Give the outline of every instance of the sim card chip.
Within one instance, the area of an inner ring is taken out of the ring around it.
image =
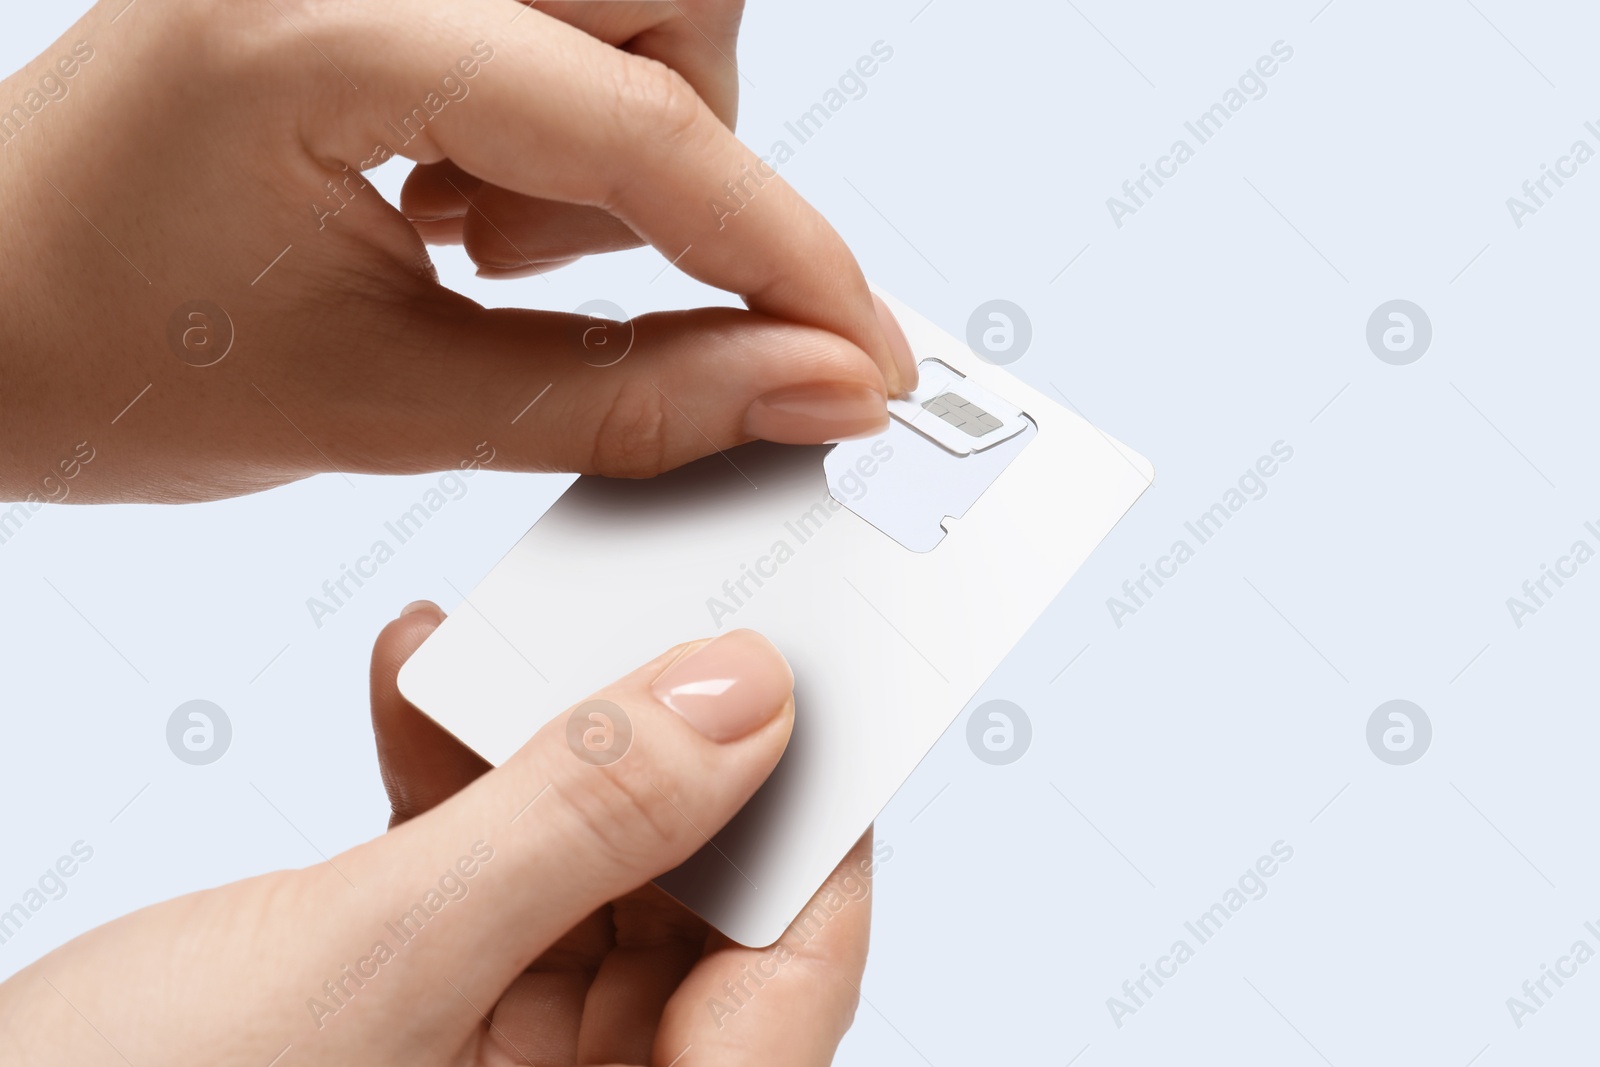
[[[1016,406],[937,359],[929,358],[919,364],[919,387],[907,395],[889,398],[888,407],[892,418],[955,456],[967,456],[994,448],[1021,432],[1030,421]]]
[[[923,402],[921,407],[974,438],[980,437],[999,429],[1003,424],[1001,420],[952,391],[947,391]]]

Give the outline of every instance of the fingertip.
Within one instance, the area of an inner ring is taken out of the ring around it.
[[[513,267],[499,267],[486,264],[478,266],[476,277],[494,280],[514,280],[546,274],[573,264],[584,258],[578,255],[547,261],[525,264]]]
[[[759,373],[753,376],[741,428],[746,437],[782,444],[813,445],[875,435],[885,430],[889,420],[887,398],[892,387],[883,368],[865,348],[829,330],[767,320],[762,333],[751,338],[771,357],[758,365]]]
[[[412,169],[402,186],[400,198],[401,212],[414,222],[435,222],[448,219],[459,220],[466,215],[471,198],[482,186],[482,182],[450,162],[434,164],[419,164]]]
[[[651,690],[656,699],[712,741],[724,743],[744,738],[783,713],[791,701],[795,677],[785,657],[767,638],[753,630],[737,628],[680,656],[652,683]]]
[[[749,436],[777,443],[792,444],[820,444],[877,434],[887,426],[888,418],[885,396],[878,389],[858,384],[825,381],[780,387],[758,397],[747,409],[744,427]]]
[[[371,717],[380,769],[391,807],[391,827],[404,822],[446,800],[488,770],[488,764],[438,724],[411,704],[400,690],[398,678],[401,667],[446,618],[444,611],[431,601],[419,600],[406,605],[381,631],[374,646],[371,679]]]
[[[421,600],[406,605],[397,618],[390,621],[380,632],[374,644],[372,660],[372,684],[375,696],[396,690],[395,677],[403,664],[445,619],[444,611],[431,601]]]
[[[919,373],[915,357],[908,340],[897,318],[878,294],[872,293],[871,297],[878,322],[892,357],[896,380],[888,383],[891,395],[897,396],[915,390],[919,380]]]
[[[399,617],[420,613],[430,614],[440,621],[444,616],[443,610],[434,602],[424,599],[420,599],[411,602],[404,606],[399,613]]]

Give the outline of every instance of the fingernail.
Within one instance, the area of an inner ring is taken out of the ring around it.
[[[885,335],[900,375],[902,391],[909,392],[916,388],[919,378],[916,360],[904,332],[896,318],[886,304],[876,293],[872,297],[881,329]]]
[[[675,661],[652,685],[656,698],[683,718],[700,733],[716,742],[729,742],[746,736],[778,715],[793,691],[793,676],[782,654],[765,638],[752,630],[736,630],[717,638]]]
[[[548,273],[577,262],[582,257],[575,256],[555,260],[504,267],[485,264],[477,268],[476,275],[481,278],[501,280],[524,278]]]
[[[444,613],[438,605],[428,600],[418,600],[407,604],[400,612],[400,618],[419,612],[426,612],[442,618]]]
[[[884,396],[871,386],[820,383],[784,387],[758,398],[747,410],[744,425],[745,432],[754,437],[777,443],[794,444],[820,444],[880,431],[887,425],[888,415]]]

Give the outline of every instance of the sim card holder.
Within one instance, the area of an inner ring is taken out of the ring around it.
[[[889,403],[890,429],[875,438],[841,442],[825,456],[824,467],[831,498],[910,550],[919,553],[932,551],[947,535],[947,521],[962,518],[1037,432],[1037,426],[1024,411],[935,358],[920,362],[918,389]]]

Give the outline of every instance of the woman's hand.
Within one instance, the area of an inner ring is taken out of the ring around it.
[[[268,875],[156,905],[91,931],[0,984],[0,1059],[40,1065],[208,1064],[223,1067],[390,1065],[645,1064],[657,1067],[826,1065],[852,1019],[868,942],[871,835],[848,855],[808,910],[812,920],[766,950],[735,946],[646,882],[689,857],[734,814],[771,771],[788,740],[794,712],[788,666],[766,639],[746,630],[673,650],[595,695],[621,707],[632,722],[633,743],[621,760],[597,767],[568,748],[565,715],[549,723],[505,766],[492,770],[402,699],[394,685],[398,667],[442,619],[428,604],[391,623],[379,638],[373,659],[373,710],[382,767],[394,814],[391,832],[314,868]]]
[[[886,397],[916,382],[905,340],[832,227],[730,132],[739,81],[732,62],[741,7],[737,0],[520,4],[517,0],[252,0],[246,3],[104,1],[0,90],[0,284],[0,499],[20,499],[72,471],[72,500],[193,500],[250,492],[327,470],[404,473],[456,467],[490,445],[502,467],[645,476],[753,438],[813,444],[882,427]],[[743,296],[750,311],[720,308],[639,316],[627,330],[573,314],[487,309],[438,285],[423,241],[459,241],[487,273],[520,273],[647,241],[689,275]],[[360,173],[395,154],[418,162],[396,211]]]

